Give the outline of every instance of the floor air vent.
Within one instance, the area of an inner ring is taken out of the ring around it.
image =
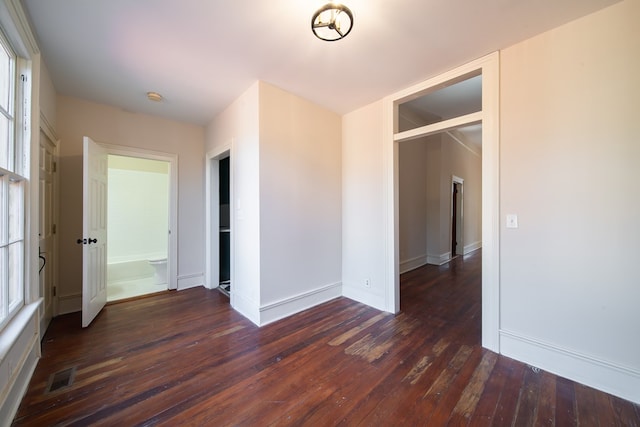
[[[76,370],[76,366],[71,368],[65,369],[52,374],[49,378],[48,385],[46,389],[45,393],[49,393],[68,387],[73,383]]]

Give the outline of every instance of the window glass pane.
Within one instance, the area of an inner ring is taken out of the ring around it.
[[[24,231],[24,224],[23,220],[24,216],[23,211],[23,181],[13,181],[9,180],[8,208],[9,218],[8,229],[9,237],[9,242],[12,242],[23,239]]]
[[[9,310],[11,310],[21,303],[23,296],[23,242],[19,241],[9,245],[8,258],[8,302]]]
[[[2,272],[0,275],[0,323],[3,322],[7,315],[7,310],[8,306],[7,299],[7,291],[6,293],[8,276],[5,272],[7,272],[8,246],[0,246],[0,272]]]
[[[0,30],[0,330],[24,304],[25,286],[25,252],[27,248],[24,241],[25,235],[25,205],[26,179],[19,175],[27,170],[24,165],[29,159],[22,154],[29,153],[22,147],[29,142],[24,140],[24,135],[15,132],[16,122],[24,121],[25,126],[29,128],[29,124],[21,110],[29,111],[29,99],[20,100],[19,114],[15,116],[15,95],[21,93],[17,84],[17,68],[22,65],[13,52],[11,46]]]
[[[7,190],[8,177],[9,176],[5,175],[0,177],[0,246],[6,245],[8,237],[8,223],[7,225],[8,218],[6,205],[7,197],[6,198]],[[4,269],[0,269],[0,277],[2,274],[1,272],[7,271]]]
[[[399,104],[399,115],[398,131],[404,131],[432,124],[473,113],[482,111],[482,76],[478,75],[425,94],[415,99]]]
[[[0,167],[11,171],[13,166],[10,160],[12,158],[11,141],[9,137],[9,120],[2,114],[0,114]]]
[[[10,92],[10,85],[12,80],[11,71],[11,57],[4,46],[0,45],[0,107],[4,109],[5,111],[9,111]]]

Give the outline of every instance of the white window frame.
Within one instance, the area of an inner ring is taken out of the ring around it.
[[[29,91],[25,89],[25,82],[29,77],[27,61],[19,57],[8,38],[0,30],[0,44],[9,54],[11,63],[9,71],[10,81],[9,103],[6,109],[0,105],[0,114],[9,119],[8,133],[9,145],[9,157],[5,168],[0,165],[0,267],[0,327],[1,332],[8,324],[24,306],[29,291],[28,286],[28,264],[29,242],[27,230],[28,216],[27,194],[29,186],[29,114],[30,108]],[[10,268],[9,261],[10,249],[12,245],[21,246],[17,261],[18,268]],[[21,183],[17,197],[9,200],[11,186],[16,183]],[[10,290],[12,283],[18,283],[17,289],[14,288],[13,297],[10,301]],[[9,212],[13,206],[13,213],[20,217],[11,222]]]

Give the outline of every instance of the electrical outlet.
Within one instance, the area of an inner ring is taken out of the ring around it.
[[[364,280],[364,285],[366,288],[370,288],[370,278],[369,280],[368,278]]]

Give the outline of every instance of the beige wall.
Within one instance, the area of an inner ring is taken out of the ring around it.
[[[40,77],[39,92],[40,114],[46,121],[48,126],[55,131],[57,123],[57,117],[56,108],[57,96],[56,91],[45,64],[42,60],[41,62],[40,71]]]
[[[342,268],[343,294],[348,297],[380,309],[386,309],[385,294],[388,290],[386,286],[386,268],[385,249],[387,230],[385,209],[388,201],[384,180],[386,172],[383,161],[383,149],[384,145],[383,130],[384,115],[383,102],[378,101],[343,116],[342,141]],[[369,288],[365,284],[365,279],[369,279]]]
[[[469,251],[481,247],[481,156],[473,152],[445,133],[441,133],[424,138],[400,143],[398,175],[399,181],[399,255],[400,271],[403,272],[427,263],[439,265],[450,259],[451,243],[451,188],[453,175],[464,179],[464,206],[463,241],[457,252]]]
[[[464,179],[463,189],[464,193],[463,208],[463,247],[458,247],[458,253],[462,252],[467,253],[480,247],[482,242],[482,156],[469,149],[471,143],[461,140],[466,142],[466,146],[455,140],[449,135],[445,133],[442,137],[444,149],[449,152],[449,162],[443,172],[443,178],[446,182],[446,197],[447,211],[446,216],[449,230],[451,226],[451,188],[453,175]],[[446,235],[447,247],[450,247],[450,236]],[[458,138],[465,138],[462,134]]]
[[[112,107],[63,96],[59,96],[57,102],[57,119],[60,142],[60,216],[59,232],[61,257],[58,296],[62,312],[80,309],[78,303],[81,296],[82,248],[75,242],[82,234],[82,138],[87,135],[97,142],[151,150],[178,155],[178,285],[182,278],[196,278],[203,275],[204,223],[203,173],[204,153],[204,129],[197,126],[140,114],[134,114]]]
[[[640,278],[637,267],[640,236],[640,192],[636,189],[640,176],[640,127],[638,101],[640,94],[640,1],[628,0],[523,42],[503,51],[501,55],[501,216],[518,213],[520,228],[501,230],[501,327],[510,334],[506,342],[513,344],[512,352],[519,358],[525,350],[519,340],[529,340],[596,361],[596,365],[613,366],[625,373],[640,379]],[[590,374],[568,364],[569,375],[578,378]],[[626,396],[640,402],[640,387],[636,379],[635,389]]]
[[[640,1],[627,0],[501,51],[500,82],[500,294],[496,306],[500,308],[500,351],[528,363],[640,403],[640,342],[638,338],[640,282],[636,266],[640,235],[640,193],[634,189],[640,178],[640,129],[637,100],[640,96],[640,28]],[[343,281],[346,296],[384,309],[384,294],[392,291],[386,286],[376,287],[377,280],[388,284],[393,270],[383,253],[390,246],[384,217],[393,202],[384,183],[390,181],[390,172],[382,161],[386,143],[382,124],[386,117],[382,102],[377,102],[343,116]],[[519,229],[505,229],[505,214],[519,214]],[[372,289],[362,289],[361,277],[372,277]]]
[[[266,83],[260,81],[260,208],[261,262],[261,305],[266,306],[333,285],[340,294],[341,270],[341,119],[339,115]]]
[[[426,263],[427,253],[427,171],[427,143],[420,139],[402,143],[399,147],[399,252],[401,271],[407,271]]]
[[[640,373],[640,309],[640,272],[636,267],[640,234],[640,192],[635,188],[640,176],[640,128],[638,100],[640,96],[640,1],[624,2],[528,40],[503,51],[501,61],[501,217],[511,212],[519,215],[520,228],[504,230],[501,237],[502,327],[519,336],[538,340],[619,366],[625,366]]]
[[[235,208],[232,236],[234,250],[231,301],[234,308],[258,324],[265,324],[340,294],[341,264],[341,119],[338,115],[264,82],[257,82],[206,127],[206,150],[213,153],[227,146],[231,147],[233,194]]]

